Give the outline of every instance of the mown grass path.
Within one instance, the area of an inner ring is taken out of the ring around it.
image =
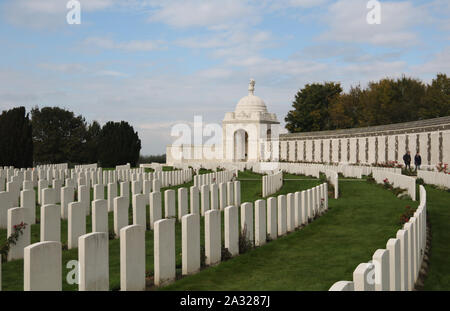
[[[430,261],[428,273],[424,283],[424,290],[450,290],[450,192],[439,190],[431,186],[426,186],[427,196],[427,201],[428,220],[431,225],[431,235],[432,233],[431,246]]]

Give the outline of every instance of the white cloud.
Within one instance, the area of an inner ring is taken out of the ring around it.
[[[435,54],[431,56],[429,60],[422,64],[412,66],[412,71],[417,74],[430,76],[434,77],[438,73],[443,73],[450,74],[450,46],[445,46],[442,50]]]
[[[92,48],[92,47],[104,49],[119,50],[129,52],[140,52],[151,51],[164,50],[168,47],[166,45],[163,41],[157,40],[134,40],[123,42],[116,42],[112,39],[101,37],[90,37],[85,39],[83,43],[85,47]]]
[[[176,27],[223,27],[232,23],[253,23],[259,20],[259,16],[256,7],[250,5],[249,1],[241,0],[230,0],[226,1],[220,0],[169,0],[158,3],[156,8],[149,18],[149,22],[161,22]]]
[[[391,2],[381,1],[381,24],[367,24],[366,17],[370,10],[366,8],[367,1],[363,0],[341,0],[331,4],[328,11],[322,20],[329,25],[329,30],[321,35],[320,39],[324,40],[357,43],[369,43],[374,45],[387,46],[404,46],[417,44],[419,40],[418,36],[414,28],[428,18],[427,11],[420,8],[407,1],[401,2]]]

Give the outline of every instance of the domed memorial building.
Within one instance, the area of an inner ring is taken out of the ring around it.
[[[236,106],[235,111],[226,113],[222,125],[222,133],[221,137],[222,145],[202,145],[174,144],[167,147],[167,163],[170,164],[181,162],[186,163],[195,162],[200,163],[206,161],[249,162],[258,162],[263,160],[272,159],[271,155],[271,150],[264,148],[270,140],[272,136],[278,138],[279,124],[276,114],[268,112],[265,102],[259,97],[255,95],[255,81],[251,78],[248,88],[248,95],[241,98]]]

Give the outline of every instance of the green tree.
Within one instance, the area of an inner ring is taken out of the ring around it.
[[[334,100],[343,91],[339,83],[327,82],[322,84],[316,83],[312,84],[308,84],[296,94],[293,104],[294,109],[289,112],[285,119],[286,123],[286,129],[290,132],[296,132],[315,131],[332,129],[332,123],[330,118],[329,107]]]
[[[433,79],[431,84],[427,87],[425,96],[423,102],[423,104],[419,111],[419,117],[423,119],[430,118],[441,117],[450,115],[450,78],[445,74],[438,74],[435,79]]]
[[[33,166],[33,150],[32,129],[32,125],[28,115],[24,107],[18,107],[7,111],[3,111],[0,117],[0,166],[13,166],[19,168],[27,168]]]
[[[98,150],[99,138],[101,130],[101,126],[100,125],[97,121],[93,121],[89,126],[87,130],[87,132],[85,154],[86,161],[90,163],[97,163],[98,161]]]
[[[62,109],[58,107],[45,107],[41,109],[37,108],[31,110],[33,130],[34,154],[34,158],[35,162],[40,164],[45,163],[60,163],[64,162],[79,163],[86,163],[85,149],[87,132],[85,119],[80,115],[76,117],[73,112]]]
[[[124,121],[119,122],[109,122],[104,125],[99,135],[98,156],[99,161],[102,167],[112,167],[123,164],[130,163],[132,167],[135,166],[139,159],[139,155],[141,147],[141,142],[139,138],[138,133],[134,131],[133,127]]]
[[[330,116],[333,130],[334,129],[351,128],[360,126],[360,122],[362,118],[363,111],[362,106],[362,97],[364,96],[364,92],[359,85],[351,88],[348,94],[345,93],[335,97],[329,109],[330,111]]]

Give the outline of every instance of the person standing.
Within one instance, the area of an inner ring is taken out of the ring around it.
[[[409,168],[410,171],[411,169],[410,165],[411,161],[410,151],[407,151],[405,155],[403,156],[403,160],[405,164],[405,168]]]
[[[417,152],[414,159],[415,161],[415,168],[416,172],[418,170],[420,170],[421,162],[421,157],[419,153],[420,152]]]

